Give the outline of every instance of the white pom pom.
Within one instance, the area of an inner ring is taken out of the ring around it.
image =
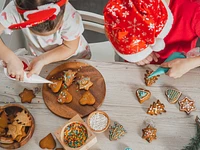
[[[154,51],[160,51],[164,49],[165,45],[165,44],[164,40],[160,38],[156,38],[156,39],[155,43],[151,45],[151,47],[153,50]]]

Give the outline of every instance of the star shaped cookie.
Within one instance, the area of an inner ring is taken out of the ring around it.
[[[157,129],[152,127],[153,126],[148,125],[146,128],[142,129],[143,133],[143,134],[142,138],[146,140],[150,143],[152,140],[156,139],[156,135]]]
[[[82,77],[81,79],[76,82],[79,84],[79,89],[82,89],[89,90],[89,88],[94,84],[91,82],[89,77]]]
[[[31,103],[32,99],[35,98],[35,94],[34,94],[33,90],[29,90],[25,88],[22,93],[19,94],[20,98],[21,98],[21,102],[23,103],[27,103],[25,102],[30,103]]]
[[[179,107],[180,111],[184,111],[188,114],[189,114],[196,109],[194,103],[196,103],[192,100],[186,97],[182,100],[180,101],[179,102],[180,107],[179,105]]]

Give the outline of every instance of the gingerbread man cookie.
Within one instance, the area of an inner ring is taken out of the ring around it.
[[[143,134],[142,138],[148,141],[149,143],[153,140],[157,138],[156,133],[157,133],[157,129],[152,127],[153,126],[149,125],[145,128],[143,130],[142,128]]]
[[[150,71],[151,70],[146,70],[145,78],[144,78],[145,80],[145,84],[148,86],[150,86],[156,82],[156,80],[158,80],[159,75],[155,76],[151,77],[153,78],[148,78],[153,71],[152,70]]]
[[[188,114],[189,114],[196,109],[194,103],[196,103],[192,100],[186,97],[182,100],[180,101],[179,102],[180,108],[179,106],[180,111],[184,111]]]
[[[136,95],[138,99],[139,102],[142,103],[150,98],[151,94],[149,90],[145,90],[145,89],[140,88],[136,90]]]

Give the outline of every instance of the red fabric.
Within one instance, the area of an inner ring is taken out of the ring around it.
[[[186,53],[197,45],[196,44],[198,37],[200,37],[200,1],[198,0],[170,0],[170,2],[169,7],[174,17],[174,20],[173,25],[169,33],[165,38],[164,40],[166,45],[164,50],[161,51],[157,53],[159,53],[161,57],[159,59],[158,64],[162,63],[168,56],[174,52],[184,52]]]
[[[159,34],[162,30],[168,18],[167,11],[164,5],[161,0],[109,0],[109,1],[105,8],[104,7],[105,29],[109,39],[117,51],[122,54],[134,54],[139,52],[143,50],[149,46],[149,45],[154,43],[155,39]]]

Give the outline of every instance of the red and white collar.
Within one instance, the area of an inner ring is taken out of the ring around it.
[[[19,14],[23,15],[23,17],[27,20],[23,22],[22,23],[14,24],[8,27],[8,28],[13,30],[18,29],[24,28],[31,27],[35,26],[48,20],[54,20],[60,11],[60,7],[61,7],[67,3],[67,0],[60,0],[60,1],[56,3],[52,3],[43,5],[37,7],[37,9],[33,10],[26,10],[22,9],[17,6],[16,7]]]

